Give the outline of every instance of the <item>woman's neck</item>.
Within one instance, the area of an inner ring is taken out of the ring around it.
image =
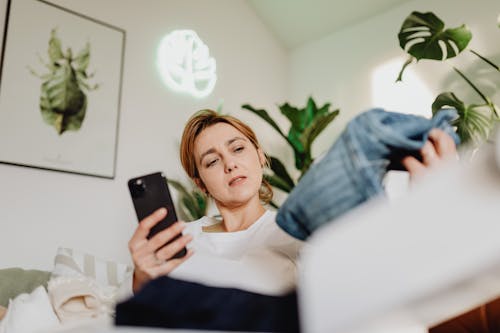
[[[255,223],[265,212],[265,209],[260,202],[260,200],[256,200],[248,203],[248,204],[236,207],[232,207],[218,206],[219,211],[222,217],[222,224],[224,231],[229,232],[233,232],[238,231],[245,230]]]

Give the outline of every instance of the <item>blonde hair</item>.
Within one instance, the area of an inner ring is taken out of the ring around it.
[[[180,150],[180,158],[183,168],[191,179],[199,178],[199,173],[196,164],[194,150],[194,144],[197,137],[203,130],[217,123],[225,123],[231,125],[243,134],[253,145],[257,149],[262,149],[254,132],[250,127],[238,119],[228,115],[222,115],[212,110],[206,109],[197,112],[190,118],[185,126],[181,139]],[[259,199],[266,204],[270,202],[273,196],[273,192],[269,183],[262,177],[262,183],[259,192]],[[269,166],[269,161],[266,154],[265,166]]]

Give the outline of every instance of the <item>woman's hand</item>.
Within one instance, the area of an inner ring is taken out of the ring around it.
[[[176,258],[172,259],[174,255],[187,245],[192,239],[192,235],[184,235],[167,245],[164,245],[180,234],[185,227],[184,222],[177,222],[171,226],[157,234],[148,240],[147,237],[152,227],[154,226],[166,216],[167,212],[166,208],[161,208],[142,220],[133,235],[128,244],[129,248],[134,264],[133,291],[137,292],[146,282],[159,276],[165,275],[169,273],[186,260],[193,254],[192,250],[188,250],[187,254],[181,258]]]
[[[451,159],[457,159],[457,152],[455,143],[451,136],[450,136],[440,129],[432,129],[429,133],[429,139],[420,150],[422,161],[419,160],[412,156],[405,157],[402,161],[403,166],[409,171],[411,179],[418,179],[428,171],[428,169],[439,165],[445,161]]]

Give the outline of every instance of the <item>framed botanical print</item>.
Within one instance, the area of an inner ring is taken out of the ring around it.
[[[114,178],[115,173],[123,65],[124,61],[125,31],[111,25],[42,0],[17,0],[8,2],[2,52],[0,87],[0,162],[17,165],[75,173],[107,178]]]

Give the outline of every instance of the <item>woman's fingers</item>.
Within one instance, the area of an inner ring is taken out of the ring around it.
[[[410,174],[410,178],[414,179],[419,177],[428,172],[427,170],[442,163],[445,160],[457,156],[456,146],[452,137],[445,132],[439,129],[432,129],[429,133],[429,139],[423,146],[420,151],[422,159],[421,161],[411,156],[408,156],[402,159],[402,164]]]
[[[144,245],[147,241],[147,236],[154,225],[155,225],[165,217],[167,213],[167,208],[160,208],[150,215],[145,218],[139,222],[139,224],[129,242],[129,249],[132,253],[136,248]]]
[[[457,155],[456,145],[452,137],[441,130],[437,129],[432,129],[429,134],[429,138],[433,143],[435,147],[436,152],[441,158],[456,157]]]
[[[187,235],[183,236],[170,243],[168,243],[180,235],[185,226],[184,222],[178,222],[157,234],[149,240],[145,239],[141,241],[136,242],[131,253],[135,265],[143,269],[158,265],[158,262],[162,262],[171,258],[178,252],[188,243],[192,240],[192,235]]]
[[[185,227],[185,223],[179,221],[162,231],[158,233],[153,237],[149,240],[148,245],[151,251],[155,252],[159,249],[179,235]]]
[[[187,234],[189,235],[183,235],[183,236],[168,244],[163,247],[156,252],[156,257],[160,260],[169,260],[172,258],[180,251],[193,239],[192,235]],[[174,260],[178,260],[176,259],[171,259]]]
[[[406,156],[406,157],[402,159],[401,163],[406,169],[409,173],[411,178],[419,177],[421,175],[425,173],[427,169],[425,165],[422,164],[419,160],[412,156]]]
[[[149,272],[150,276],[153,278],[164,275],[167,275],[181,264],[183,263],[192,256],[194,252],[190,249],[184,257],[175,259],[168,260],[158,264],[150,269]]]
[[[190,257],[193,252],[189,250],[187,255],[182,258],[176,259],[172,259],[174,255],[187,245],[192,239],[192,235],[186,235],[179,237],[185,227],[185,222],[178,222],[159,232],[149,239],[147,238],[152,228],[166,216],[167,212],[166,208],[160,208],[140,222],[129,242],[128,246],[135,266],[133,290],[136,291],[145,283],[152,278],[170,273],[174,269]]]
[[[420,150],[420,153],[422,157],[422,163],[426,166],[432,166],[438,164],[440,161],[440,157],[437,152],[432,142],[428,140]]]

